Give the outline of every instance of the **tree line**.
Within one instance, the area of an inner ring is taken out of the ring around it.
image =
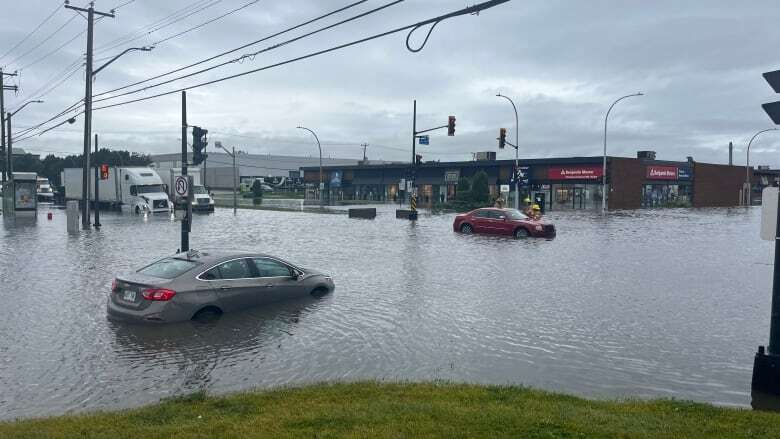
[[[18,172],[34,172],[40,176],[46,177],[52,185],[61,186],[61,172],[66,168],[81,168],[83,164],[83,154],[60,157],[50,154],[41,159],[31,154],[13,156],[13,171]],[[113,166],[148,166],[151,162],[151,156],[123,150],[111,150],[103,148],[91,155],[92,166],[106,164]]]

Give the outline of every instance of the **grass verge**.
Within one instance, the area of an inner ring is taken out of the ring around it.
[[[780,438],[780,414],[714,407],[710,405],[670,400],[642,401],[596,401],[524,388],[454,384],[382,384],[371,381],[345,384],[325,384],[215,397],[198,394],[164,401],[155,405],[132,410],[0,423],[0,438],[164,438],[327,437],[521,437],[525,438],[634,437],[671,438],[691,437]]]

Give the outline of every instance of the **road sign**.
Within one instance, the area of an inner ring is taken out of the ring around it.
[[[188,182],[186,176],[177,176],[175,180],[175,191],[178,196],[183,197],[188,197],[188,191],[189,187]]]
[[[780,100],[775,102],[762,104],[762,107],[776,125],[780,125]],[[765,79],[776,93],[780,93],[780,70],[762,73]]]
[[[418,136],[420,146],[421,145],[429,145],[429,136],[427,135],[423,135],[425,136]]]
[[[511,192],[510,191],[510,186],[507,184],[504,184],[500,185],[500,192],[505,193]]]

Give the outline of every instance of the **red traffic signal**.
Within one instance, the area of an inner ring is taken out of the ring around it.
[[[103,180],[107,180],[109,177],[109,165],[105,164],[101,164],[103,165],[100,165],[100,179]]]
[[[448,136],[454,136],[455,134],[455,124],[456,120],[455,116],[449,116],[448,121]]]
[[[507,130],[504,128],[500,128],[499,132],[499,136],[498,140],[499,142],[498,146],[500,150],[505,148]]]

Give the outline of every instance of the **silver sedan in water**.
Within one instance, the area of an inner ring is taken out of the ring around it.
[[[217,314],[245,309],[273,302],[310,295],[320,296],[333,291],[335,287],[331,277],[318,271],[299,267],[276,257],[259,253],[212,251],[190,251],[162,259],[128,274],[119,276],[113,281],[111,293],[107,303],[108,316],[113,319],[158,322],[170,322],[187,320],[207,314]]]

